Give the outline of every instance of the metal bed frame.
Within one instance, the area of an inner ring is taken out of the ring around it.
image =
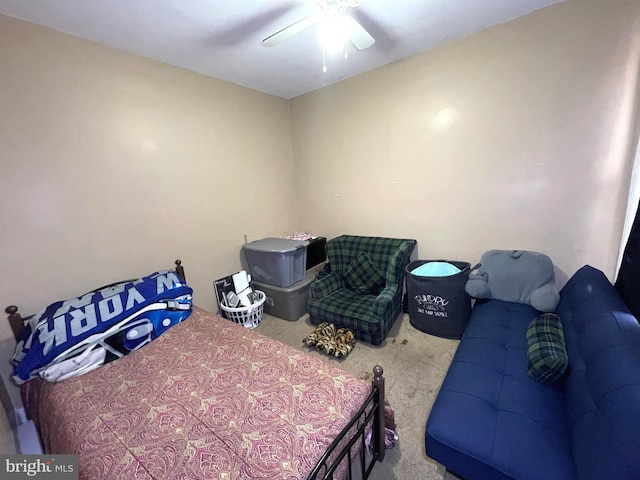
[[[308,480],[333,480],[337,469],[346,458],[347,464],[346,478],[352,480],[354,468],[353,453],[355,447],[359,458],[358,464],[362,480],[368,479],[376,463],[383,461],[385,454],[385,380],[383,376],[383,368],[377,364],[373,369],[372,388],[371,392],[357,413],[337,436],[311,471]],[[4,308],[17,343],[23,324],[32,316],[22,317],[15,304]],[[181,260],[175,260],[175,272],[182,280],[187,281]],[[366,443],[366,436],[371,429],[371,458],[367,460]],[[122,283],[122,281],[91,290],[96,291]]]

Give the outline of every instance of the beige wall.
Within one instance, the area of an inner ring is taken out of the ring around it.
[[[0,306],[15,303],[28,314],[54,300],[74,296],[91,287],[170,266],[173,258],[183,259],[198,305],[214,309],[212,280],[237,269],[244,233],[251,240],[298,228],[329,237],[345,233],[417,238],[419,258],[476,259],[489,248],[523,248],[548,252],[565,276],[587,262],[612,276],[624,218],[636,114],[640,49],[640,17],[635,0],[573,0],[295,99],[290,102],[0,16],[0,188],[3,196],[0,205]],[[0,337],[10,336],[6,323],[0,321]]]
[[[419,259],[447,258],[474,262],[488,249],[531,249],[548,253],[559,268],[559,283],[587,262],[613,275],[625,211],[632,155],[637,139],[633,121],[638,100],[638,73],[640,54],[640,5],[634,0],[608,1],[584,0],[567,2],[291,100],[296,183],[299,199],[298,226],[329,237],[345,233],[417,238]]]
[[[294,203],[289,111],[287,101],[121,52],[0,15],[0,237],[0,305],[17,304],[24,313],[32,313],[53,301],[81,294],[89,288],[171,267],[175,258],[182,258],[198,305],[213,309],[215,304],[212,281],[239,269],[239,255],[244,233],[251,240],[293,229]],[[0,337],[11,335],[4,320],[0,324]]]

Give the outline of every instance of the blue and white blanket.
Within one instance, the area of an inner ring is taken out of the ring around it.
[[[16,382],[20,384],[39,376],[48,381],[56,382],[88,372],[107,362],[120,357],[145,345],[190,315],[192,307],[192,289],[173,272],[162,270],[139,279],[121,283],[68,300],[55,302],[26,321],[11,361],[14,365],[13,376]]]

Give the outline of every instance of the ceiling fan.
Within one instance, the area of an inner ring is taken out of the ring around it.
[[[313,25],[318,24],[318,34],[323,47],[328,50],[338,50],[344,47],[347,39],[359,50],[364,50],[375,43],[375,39],[351,16],[342,12],[348,8],[357,8],[368,0],[315,0],[319,11],[300,20],[267,37],[262,41],[262,45],[271,47],[279,44]]]

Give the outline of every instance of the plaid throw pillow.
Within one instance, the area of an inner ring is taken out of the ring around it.
[[[553,383],[562,377],[568,368],[568,359],[561,320],[557,315],[550,313],[545,313],[533,319],[527,330],[528,351],[527,356],[527,372],[530,377],[542,383]]]
[[[378,268],[374,265],[369,257],[366,253],[360,253],[356,258],[352,260],[345,270],[344,275],[346,285],[355,292],[359,294],[369,294],[378,295],[382,290],[386,283],[385,278]]]

